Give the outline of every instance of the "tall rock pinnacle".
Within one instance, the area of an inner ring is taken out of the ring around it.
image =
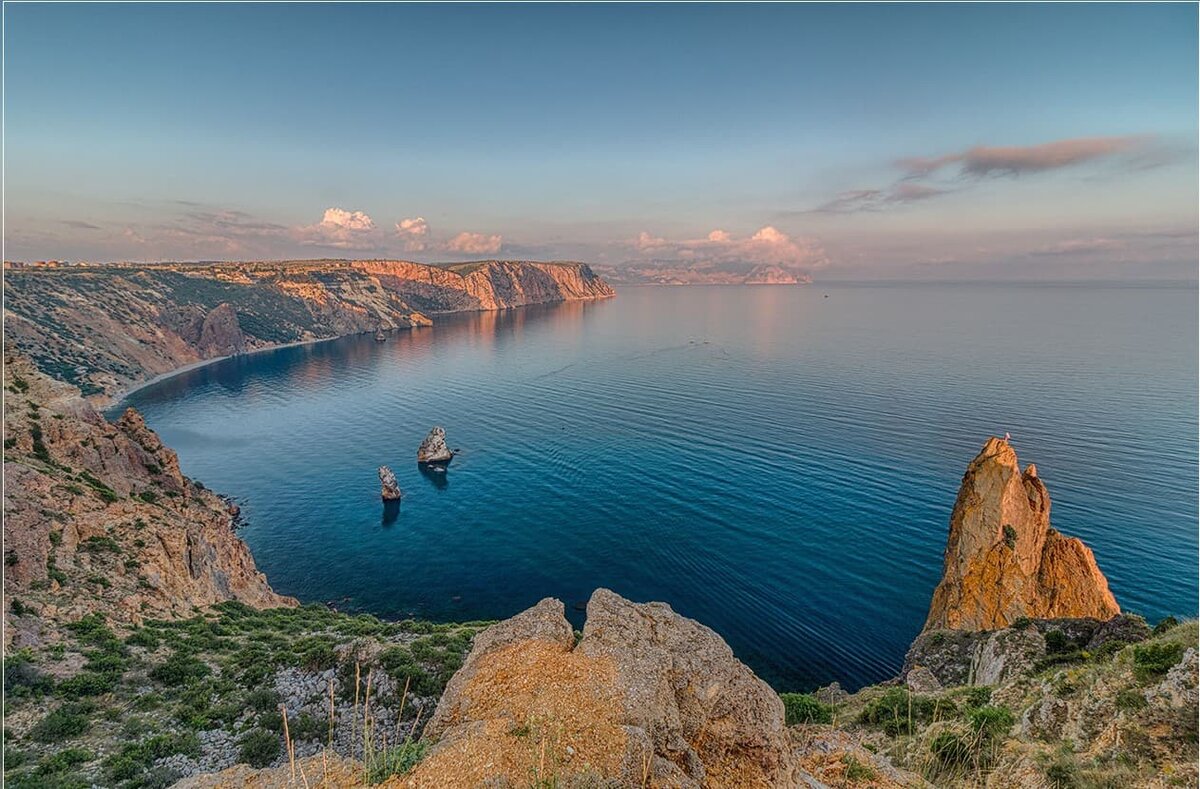
[[[990,630],[1007,627],[1020,617],[1038,618],[1085,617],[1106,620],[1121,612],[1089,548],[1077,538],[1064,537],[1050,526],[1050,496],[1031,463],[1022,474],[1015,452],[1006,440],[990,437],[966,471],[951,517],[942,578],[935,590],[924,629]]]

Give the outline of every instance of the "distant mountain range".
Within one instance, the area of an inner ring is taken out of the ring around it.
[[[761,264],[748,267],[740,267],[710,263],[682,264],[677,261],[654,263],[625,266],[593,266],[594,270],[610,283],[619,284],[708,285],[789,285],[808,284],[812,282],[811,276],[800,270],[773,264]]]

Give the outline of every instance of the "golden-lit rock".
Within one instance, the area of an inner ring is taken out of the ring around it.
[[[1077,539],[1063,536],[1050,526],[1050,496],[1032,464],[1022,474],[1015,452],[1006,440],[991,437],[966,470],[950,522],[942,579],[935,590],[925,629],[991,630],[1008,627],[1020,617],[1044,619],[1082,617],[1106,620],[1121,612],[1089,548]]]

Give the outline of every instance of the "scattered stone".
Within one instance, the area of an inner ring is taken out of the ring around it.
[[[905,675],[905,684],[913,693],[933,693],[942,690],[943,686],[929,669],[923,666],[916,666]]]

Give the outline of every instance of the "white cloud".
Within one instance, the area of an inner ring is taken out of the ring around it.
[[[751,266],[767,264],[789,268],[811,270],[829,265],[823,248],[814,238],[794,238],[770,225],[761,228],[748,237],[737,237],[722,229],[715,229],[703,238],[672,241],[643,231],[633,242],[634,248],[645,257],[661,260],[680,260],[692,263],[701,262],[725,266]]]
[[[446,243],[446,249],[457,252],[472,254],[496,254],[502,246],[502,236],[468,232],[464,231],[455,236]]]
[[[427,246],[426,239],[429,232],[429,226],[422,216],[410,218],[403,218],[395,224],[397,235],[401,238],[406,252],[424,251]]]
[[[295,237],[302,245],[352,250],[364,250],[376,248],[377,244],[375,237],[375,224],[369,215],[361,211],[349,211],[335,206],[325,210],[322,221],[317,224],[302,226],[295,229]]]
[[[370,216],[361,211],[349,211],[339,208],[334,207],[326,209],[321,225],[323,225],[357,231],[372,230],[375,226]]]

